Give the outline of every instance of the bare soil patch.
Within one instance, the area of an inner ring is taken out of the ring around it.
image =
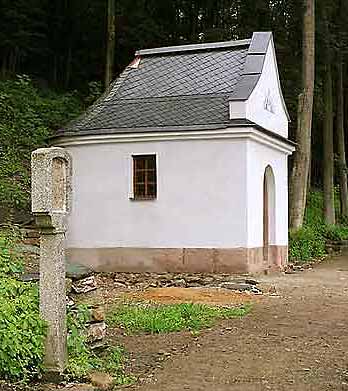
[[[261,295],[256,295],[251,293],[234,291],[230,291],[226,289],[214,288],[186,288],[171,287],[167,288],[151,288],[147,290],[135,293],[125,294],[125,297],[134,300],[143,300],[150,301],[155,303],[164,304],[189,303],[195,303],[211,305],[224,305],[229,306],[255,302],[260,300]]]

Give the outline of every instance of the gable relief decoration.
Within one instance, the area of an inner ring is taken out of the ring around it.
[[[275,106],[272,98],[270,89],[269,89],[265,97],[264,104],[264,109],[269,112],[273,114],[275,114]]]

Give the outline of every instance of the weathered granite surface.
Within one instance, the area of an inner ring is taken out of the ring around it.
[[[65,275],[65,255],[64,251],[65,245],[66,219],[70,210],[71,198],[71,159],[68,153],[62,148],[40,148],[32,153],[32,211],[35,218],[36,224],[40,231],[40,311],[48,326],[45,347],[44,365],[49,378],[58,378],[63,373],[66,360],[66,292]]]

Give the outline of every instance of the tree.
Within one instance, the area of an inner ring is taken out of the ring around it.
[[[338,174],[340,189],[340,199],[341,213],[342,217],[347,218],[348,216],[348,197],[347,174],[346,156],[345,147],[345,137],[344,114],[344,98],[343,75],[343,67],[342,56],[339,52],[338,58],[337,71],[337,138],[338,160]]]
[[[324,216],[326,224],[335,224],[334,192],[334,159],[333,136],[333,101],[332,70],[331,39],[329,25],[328,12],[324,6],[323,13],[325,40],[324,44],[325,48],[325,62],[324,93],[324,112],[323,135],[323,174],[324,196]]]
[[[344,108],[345,104],[344,79],[344,58],[347,54],[347,39],[348,35],[346,19],[348,8],[347,2],[343,0],[339,0],[335,11],[335,20],[337,20],[335,35],[335,39],[337,52],[336,56],[337,60],[337,82],[336,86],[337,90],[336,129],[337,141],[337,173],[340,191],[340,208],[341,216],[345,221],[348,216],[348,206],[347,171],[345,141],[345,120],[347,119]]]
[[[115,0],[108,0],[107,21],[107,40],[106,57],[105,80],[105,88],[108,88],[113,78],[113,69],[115,49],[115,33],[116,35],[115,28]]]
[[[296,135],[297,147],[295,154],[290,180],[290,228],[297,229],[302,227],[306,203],[307,189],[311,152],[311,134],[315,73],[315,0],[304,0],[305,9],[303,19],[303,40],[302,59],[303,63],[302,68],[302,90],[299,96],[298,103],[298,119]]]

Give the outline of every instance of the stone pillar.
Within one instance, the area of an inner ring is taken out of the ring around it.
[[[47,375],[59,377],[64,371],[66,359],[66,304],[65,281],[65,235],[67,227],[66,220],[70,210],[71,190],[71,159],[68,153],[62,148],[55,147],[38,149],[32,153],[32,211],[35,217],[36,224],[41,233],[40,244],[40,309],[41,315],[48,325],[45,347],[44,365]]]

